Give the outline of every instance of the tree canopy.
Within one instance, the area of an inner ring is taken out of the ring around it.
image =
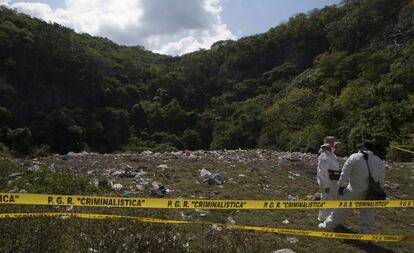
[[[6,146],[18,155],[35,154],[45,150],[62,153],[84,150],[107,152],[127,150],[145,150],[268,148],[316,153],[324,135],[336,135],[343,144],[340,153],[345,154],[353,151],[355,143],[363,139],[370,139],[379,144],[379,154],[395,158],[399,155],[389,148],[394,143],[414,145],[414,2],[410,0],[359,0],[342,2],[339,6],[330,6],[294,16],[287,22],[264,33],[234,41],[219,41],[208,50],[202,50],[178,57],[155,54],[140,47],[119,46],[107,39],[77,33],[60,25],[42,21],[0,6],[0,146]]]

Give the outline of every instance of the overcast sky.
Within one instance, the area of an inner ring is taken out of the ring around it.
[[[119,44],[126,45],[140,45],[152,51],[173,55],[179,55],[197,50],[201,48],[208,48],[215,42],[220,40],[233,39],[264,32],[286,20],[293,15],[303,12],[307,12],[315,8],[321,8],[327,5],[338,4],[341,0],[58,0],[0,0],[0,4],[13,8],[19,11],[44,20],[58,23],[71,28],[78,32],[83,32],[98,36],[106,37]]]

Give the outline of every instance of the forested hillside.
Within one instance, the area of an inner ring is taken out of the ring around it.
[[[4,7],[0,9],[0,148],[10,150],[19,155],[88,150],[102,152],[143,150],[269,148],[286,151],[316,152],[324,135],[336,135],[343,144],[340,151],[344,154],[353,151],[354,144],[363,138],[375,140],[380,146],[380,153],[391,158],[413,159],[388,149],[393,143],[414,144],[414,0],[345,0],[338,6],[331,6],[292,17],[288,22],[261,34],[234,41],[223,41],[215,43],[210,50],[201,50],[178,58],[154,54],[140,47],[119,46],[106,39],[77,34],[73,30],[26,16]]]

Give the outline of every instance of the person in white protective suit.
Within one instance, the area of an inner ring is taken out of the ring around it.
[[[347,200],[365,200],[369,184],[369,177],[368,166],[374,180],[379,183],[382,188],[384,187],[385,169],[384,162],[376,155],[371,151],[375,148],[371,142],[367,141],[358,145],[359,152],[351,155],[344,164],[340,178],[338,182],[340,199]],[[319,224],[319,228],[330,230],[332,230],[345,221],[347,217],[351,214],[353,209],[340,209],[335,209],[326,219],[324,222]],[[361,219],[358,232],[362,234],[369,234],[373,232],[373,228],[375,217],[375,209],[366,208],[359,209]]]
[[[318,158],[317,179],[318,184],[322,193],[321,200],[336,200],[337,198],[338,187],[337,183],[339,179],[340,173],[339,162],[338,164],[337,158],[334,153],[337,145],[340,142],[336,142],[336,138],[332,136],[328,136],[324,138],[324,143],[321,147]],[[318,216],[318,220],[322,222],[328,217],[332,210],[333,209],[320,209]]]

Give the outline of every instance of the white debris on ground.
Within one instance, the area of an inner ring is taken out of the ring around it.
[[[195,210],[194,208],[195,212],[197,212],[200,217],[204,217],[209,216],[207,215],[211,213],[208,211],[208,210],[196,208]]]
[[[289,243],[294,244],[298,243],[299,241],[300,240],[295,237],[288,237],[286,238]]]
[[[316,177],[317,155],[309,153],[289,152],[281,152],[260,149],[248,150],[240,150],[192,151],[176,151],[159,153],[150,151],[144,151],[140,153],[103,154],[85,152],[69,152],[65,155],[54,154],[50,156],[30,159],[16,159],[19,165],[27,169],[27,173],[48,170],[52,172],[60,172],[69,173],[75,176],[87,176],[91,178],[90,185],[98,189],[108,186],[115,191],[127,190],[132,196],[147,194],[151,192],[157,196],[174,193],[183,194],[182,189],[175,189],[175,183],[183,180],[175,175],[181,167],[185,168],[191,179],[192,184],[197,187],[201,185],[208,190],[207,195],[194,194],[194,198],[210,198],[220,193],[225,189],[230,189],[236,185],[243,185],[249,188],[258,189],[280,195],[287,196],[282,199],[295,200],[320,200],[320,193],[313,194],[318,191],[316,187]],[[314,192],[310,192],[304,195],[298,195],[293,192],[285,191],[285,185],[274,185],[273,181],[279,178],[286,179],[295,184],[302,185],[304,181],[314,188]],[[385,183],[385,187],[390,191],[401,190],[401,185],[389,179]],[[20,175],[11,173],[8,184],[13,185],[18,179]],[[386,162],[387,169],[394,170],[400,165]],[[263,177],[253,184],[248,184],[252,178]],[[414,170],[410,168],[408,178],[413,177]],[[159,189],[162,183],[167,184],[164,189]],[[19,188],[10,190],[12,192],[20,192]],[[279,173],[271,175],[272,171]],[[214,191],[208,187],[215,187]],[[405,197],[398,193],[398,197]],[[344,158],[338,159],[343,162]],[[190,171],[190,167],[195,171]]]
[[[226,222],[227,223],[232,225],[236,224],[236,222],[234,218],[232,217],[227,217]]]
[[[166,164],[161,164],[156,167],[158,168],[163,169],[167,169],[170,167]]]
[[[400,185],[401,184],[396,183],[388,182],[390,181],[385,181],[384,186],[391,189],[399,189]]]
[[[309,164],[314,167],[317,160],[315,154],[294,152],[279,152],[268,150],[259,149],[253,150],[240,150],[231,150],[209,151],[202,150],[196,151],[180,151],[159,153],[155,153],[151,151],[144,151],[140,153],[104,154],[100,154],[85,152],[76,153],[74,152],[69,152],[65,155],[54,155],[32,159],[18,160],[30,171],[38,171],[43,168],[47,168],[52,171],[60,171],[69,172],[75,175],[108,176],[132,178],[141,170],[147,171],[153,169],[163,170],[171,168],[170,162],[178,160],[199,161],[201,160],[222,162],[233,168],[237,168],[241,165],[255,164],[263,162],[271,162],[276,166],[281,167],[300,164],[298,163]],[[302,173],[295,171],[288,171],[290,177],[295,178],[302,176]],[[200,176],[205,177],[210,176],[207,168],[201,168]],[[247,175],[239,174],[240,178]]]
[[[36,172],[41,170],[40,166],[38,164],[34,164],[34,165],[28,168],[27,170],[29,171]]]
[[[15,178],[20,176],[24,174],[23,173],[17,172],[15,173],[13,173],[9,175],[9,178]]]
[[[119,183],[115,183],[115,185],[111,180],[110,183],[109,182],[111,189],[117,190],[121,190],[123,187],[123,185]]]
[[[222,231],[222,227],[220,225],[216,224],[212,224],[212,229],[216,230],[217,231]]]
[[[211,174],[211,172],[204,168],[202,168],[200,172],[200,176],[203,177],[209,177]]]
[[[293,196],[289,194],[288,196],[288,200],[295,201],[295,200],[299,200],[298,196]]]
[[[284,248],[286,249],[275,250],[277,251],[273,251],[270,253],[296,253],[296,252],[288,248]]]

